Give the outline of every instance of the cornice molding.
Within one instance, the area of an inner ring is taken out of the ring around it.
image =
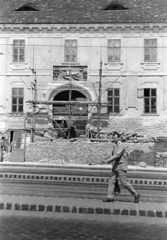
[[[112,34],[124,34],[128,35],[129,34],[138,35],[147,33],[152,34],[160,34],[167,33],[167,23],[165,24],[155,24],[152,23],[148,24],[0,24],[0,33],[3,34],[17,33],[26,34],[57,34],[73,33],[80,34],[86,34],[84,33],[93,34],[105,34],[103,33]]]

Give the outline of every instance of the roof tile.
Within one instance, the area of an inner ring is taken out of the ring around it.
[[[30,0],[0,0],[0,23],[4,23],[29,24],[37,23],[42,24],[48,23],[52,24],[75,23],[141,23],[167,23],[167,0],[111,0],[111,3],[115,2],[129,9],[120,11],[102,10],[109,2],[108,0],[46,0],[31,0],[31,3],[40,11],[34,12],[29,11],[23,12],[13,11],[24,5],[30,3]]]

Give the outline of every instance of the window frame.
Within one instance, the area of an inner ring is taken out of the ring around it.
[[[107,102],[109,102],[109,98],[112,98],[112,104],[110,104],[108,103],[107,109],[107,113],[110,114],[115,114],[120,112],[120,102],[121,93],[120,88],[109,88],[107,92]],[[115,91],[117,90],[119,91],[119,95],[115,95]],[[109,95],[109,91],[113,91],[113,95]],[[115,103],[116,98],[117,99],[119,100],[119,103]],[[118,107],[119,109],[118,111],[115,111],[115,107]],[[112,111],[109,111],[109,107],[112,107]]]
[[[69,39],[65,39],[64,42],[64,63],[75,63],[73,64],[77,63],[78,59],[78,39],[74,38],[73,39],[71,38]],[[72,60],[72,49],[74,50],[75,48],[76,55],[74,55],[75,57],[74,61],[70,61]],[[68,47],[69,55],[69,61],[66,60],[66,55],[67,57],[66,50]],[[76,47],[72,47],[72,42],[76,42]],[[70,42],[70,46],[66,46],[66,42],[68,41]]]
[[[25,51],[26,43],[25,39],[13,39],[12,42],[12,62],[15,63],[25,63]],[[17,42],[19,42],[18,46],[17,43],[15,46],[15,42],[19,41]],[[21,60],[21,56],[23,56],[23,60]],[[17,52],[15,55],[14,51],[18,51]],[[21,42],[23,42],[23,45],[21,45]],[[23,53],[20,52],[23,51]],[[16,60],[15,58],[16,55]]]
[[[145,115],[149,114],[147,115],[153,114],[157,114],[157,88],[144,88],[143,91],[144,89],[143,100],[143,114]],[[145,90],[149,90],[149,96],[145,96]],[[156,99],[156,101],[155,105],[152,104],[152,99]],[[146,112],[145,109],[146,105],[149,109],[149,112]],[[155,90],[155,94],[156,92],[155,96],[153,95],[152,95],[152,90]],[[155,107],[155,111],[152,111],[152,107],[154,106]],[[148,104],[145,104],[147,98],[148,102]]]
[[[12,90],[11,93],[11,113],[16,114],[20,114],[24,113],[24,88],[22,87],[14,87],[10,90]],[[22,111],[19,111],[19,107],[22,106]],[[13,101],[14,97],[16,99],[16,103],[12,103],[15,101]],[[14,105],[16,107],[16,111],[13,110]],[[22,103],[19,103],[19,100],[22,99]],[[22,94],[19,93],[20,89],[22,92]],[[14,94],[14,89],[16,92],[16,94]]]
[[[121,39],[117,38],[113,38],[115,39],[107,39],[107,62],[110,63],[121,63]],[[110,58],[109,50],[110,52],[113,48],[113,60],[108,59]],[[116,59],[117,53],[116,54],[117,50],[119,50],[118,58],[119,58],[118,60]],[[114,46],[110,46],[109,42],[113,42],[112,41],[114,42]],[[117,47],[116,45],[115,47],[116,41],[119,41],[119,46]]]
[[[145,38],[144,41],[144,63],[157,63],[158,61],[158,39],[156,38]],[[146,41],[154,41],[152,40],[156,40],[156,46],[148,44],[148,46],[146,45]],[[155,54],[155,50],[156,51],[156,55],[155,59],[151,59],[151,57]],[[146,59],[146,56],[150,56],[149,57],[149,59]],[[150,53],[152,52],[151,51],[153,52],[153,48],[154,49],[154,53]],[[146,55],[146,51],[148,51],[148,54]]]

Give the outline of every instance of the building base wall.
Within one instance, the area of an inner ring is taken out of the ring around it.
[[[120,117],[112,117],[111,115],[110,119],[111,119],[106,129],[106,130],[113,131],[119,131],[127,133],[133,133],[135,132],[139,134],[137,135],[142,135],[145,137],[151,137],[166,136],[167,134],[167,118],[161,117],[157,116],[159,117],[147,116],[138,118],[136,117],[132,118]]]

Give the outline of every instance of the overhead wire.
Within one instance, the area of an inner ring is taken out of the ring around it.
[[[34,47],[32,46],[37,47],[64,47],[64,45],[62,44],[25,44],[25,48],[26,46],[29,47]],[[133,48],[131,49],[136,48],[150,48],[148,47],[157,48],[167,48],[167,46],[157,46],[159,45],[155,46],[126,46],[122,45],[119,47],[113,47],[116,48]],[[105,48],[113,48],[107,45],[103,46],[105,45],[77,45],[77,48],[82,48],[82,47],[86,48],[87,47],[92,48],[96,48],[100,47]],[[12,44],[0,43],[0,46],[4,46],[3,45],[7,46],[18,47]],[[156,37],[152,37],[149,39],[157,39]],[[118,37],[117,37],[114,39],[122,39]]]

